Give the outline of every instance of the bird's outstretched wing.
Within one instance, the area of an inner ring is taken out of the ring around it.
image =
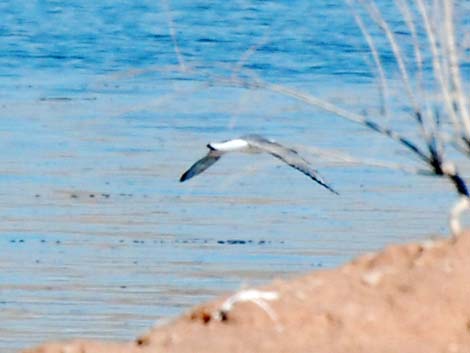
[[[184,172],[180,178],[180,182],[183,182],[203,172],[212,165],[221,157],[221,153],[217,151],[210,150],[207,155],[196,162],[185,172]]]
[[[316,182],[335,194],[339,195],[340,194],[327,184],[314,168],[304,159],[300,156],[296,150],[284,146],[278,143],[269,140],[257,135],[248,135],[243,137],[250,145],[256,148],[268,153],[281,160],[290,166],[298,170],[312,179]]]

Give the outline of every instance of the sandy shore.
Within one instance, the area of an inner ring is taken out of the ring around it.
[[[78,341],[47,343],[39,347],[23,350],[24,353],[109,353],[160,352],[188,353],[203,352],[258,352],[329,352],[391,352],[410,353],[427,352],[470,352],[470,231],[455,240],[439,240],[422,243],[392,246],[378,253],[364,255],[337,269],[316,272],[290,280],[279,280],[258,290],[275,292],[279,299],[265,301],[265,310],[252,302],[238,302],[222,321],[216,314],[224,298],[194,308],[185,315],[165,325],[154,328],[132,342],[108,342]]]

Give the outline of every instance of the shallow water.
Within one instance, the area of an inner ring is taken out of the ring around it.
[[[298,87],[357,110],[377,110],[377,87],[366,56],[367,50],[347,7],[328,0],[313,5],[308,1],[278,3],[238,1],[210,5],[200,2],[94,2],[84,0],[63,4],[59,2],[7,2],[0,5],[2,20],[0,27],[0,135],[2,142],[0,185],[0,268],[0,351],[9,353],[44,340],[77,337],[131,339],[158,320],[177,315],[197,303],[230,291],[311,270],[336,266],[358,254],[395,242],[416,240],[447,232],[446,213],[455,198],[451,187],[440,179],[417,177],[400,172],[347,163],[316,155],[313,148],[418,165],[402,148],[349,123],[273,93],[205,84],[210,75],[229,76],[241,57],[246,56],[245,66],[269,81]],[[269,156],[227,156],[205,174],[181,185],[179,175],[205,152],[206,142],[255,132],[298,147],[342,195],[337,197]],[[399,129],[410,129],[400,109],[394,119]],[[181,57],[178,61],[169,27],[174,26]],[[390,53],[384,49],[384,65],[393,71]],[[248,57],[247,53],[253,46],[259,47]]]

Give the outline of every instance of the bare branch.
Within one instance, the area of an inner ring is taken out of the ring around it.
[[[186,66],[185,61],[182,55],[177,42],[176,32],[174,24],[174,21],[171,13],[171,9],[170,5],[169,0],[161,0],[163,4],[165,7],[168,25],[174,48],[174,49],[179,65],[181,71],[186,71]]]
[[[383,127],[379,124],[363,116],[341,108],[333,104],[312,95],[278,84],[271,84],[260,80],[254,81],[250,81],[238,79],[223,79],[219,78],[217,81],[219,82],[246,88],[260,88],[265,89],[285,95],[299,100],[328,112],[332,113],[349,121],[354,122],[376,132],[386,136],[398,142],[414,153],[422,160],[428,164],[431,164],[431,158],[425,153],[412,141],[400,135],[388,128]]]
[[[365,3],[363,0],[361,0],[365,5],[369,12],[372,18],[379,26],[384,32],[390,44],[392,51],[397,62],[398,67],[400,71],[401,77],[403,83],[411,105],[414,111],[418,113],[416,117],[421,126],[423,124],[420,115],[420,109],[415,97],[415,96],[411,87],[409,76],[404,62],[402,53],[393,33],[390,28],[388,24],[384,19],[380,11],[376,5],[373,1]]]
[[[432,61],[435,78],[436,78],[439,84],[445,107],[455,131],[459,137],[461,134],[461,125],[457,117],[452,101],[448,86],[445,81],[443,70],[441,63],[435,34],[432,28],[429,16],[426,8],[422,0],[415,0],[419,11],[421,15],[426,32],[433,60]]]
[[[377,48],[373,39],[363,22],[361,17],[351,0],[346,0],[352,11],[356,22],[362,34],[368,45],[379,75],[379,84],[384,115],[388,118],[387,98],[389,97],[389,93],[388,86],[385,73],[383,67]]]
[[[423,56],[421,52],[419,40],[413,16],[409,6],[407,0],[395,0],[398,7],[412,36],[412,40],[414,49],[415,57],[415,61],[417,69],[417,86],[422,99],[426,100],[426,93],[423,87]]]
[[[447,0],[443,1],[444,27],[444,32],[446,36],[445,42],[448,56],[449,64],[450,78],[452,83],[452,87],[455,91],[455,99],[458,105],[461,121],[465,129],[464,131],[467,138],[470,137],[470,117],[468,109],[468,105],[465,94],[463,92],[462,85],[459,62],[457,54],[455,38],[455,31],[453,23],[454,20],[453,15],[453,1]]]

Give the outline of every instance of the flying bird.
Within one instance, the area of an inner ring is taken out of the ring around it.
[[[335,194],[340,195],[335,190],[326,183],[304,158],[301,157],[296,150],[287,147],[258,135],[246,135],[239,138],[225,141],[207,144],[209,151],[206,156],[194,163],[180,178],[181,183],[203,172],[220,159],[225,153],[234,152],[257,153],[268,153],[308,176],[316,182]]]

